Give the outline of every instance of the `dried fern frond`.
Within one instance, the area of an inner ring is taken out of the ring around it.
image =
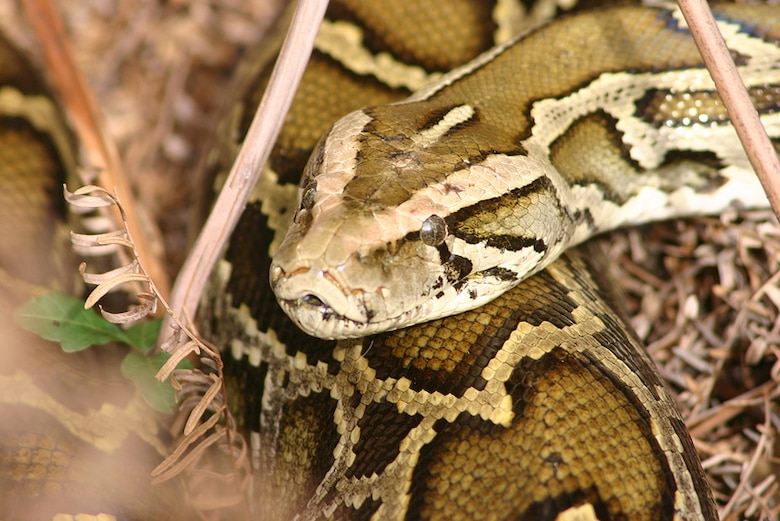
[[[110,322],[128,324],[143,318],[155,311],[159,302],[165,310],[173,331],[160,347],[171,356],[155,376],[162,382],[171,377],[179,404],[179,412],[185,418],[182,438],[173,452],[152,472],[153,482],[159,483],[185,473],[190,488],[201,489],[206,475],[224,484],[231,483],[236,491],[249,490],[245,485],[250,473],[245,440],[237,433],[235,423],[226,404],[224,378],[219,350],[205,343],[175,315],[144,268],[127,226],[126,214],[118,197],[102,188],[89,185],[70,193],[65,187],[65,200],[78,212],[84,213],[114,207],[119,213],[123,228],[91,234],[71,233],[72,244],[79,253],[89,256],[98,256],[123,251],[130,260],[125,264],[102,273],[90,273],[86,271],[86,263],[82,263],[79,270],[85,282],[96,286],[86,299],[85,309],[97,305],[103,317]],[[124,312],[114,313],[105,310],[97,304],[106,294],[129,285],[138,285],[141,289],[134,293],[139,304]],[[194,355],[200,357],[201,366],[207,369],[176,370],[179,362]],[[240,505],[243,510],[247,510],[245,493],[233,493],[231,506]],[[204,508],[212,509],[216,503],[225,506],[226,498],[217,501],[206,501]],[[220,473],[214,470],[213,460],[221,461],[219,467],[228,469]],[[201,490],[193,496],[203,496]]]
[[[234,515],[249,519],[251,510],[249,500],[251,470],[246,441],[238,432],[236,423],[227,406],[222,362],[217,350],[200,344],[196,347],[185,343],[178,350],[182,352],[203,348],[205,356],[200,359],[200,365],[209,371],[205,372],[198,369],[188,371],[174,370],[171,376],[180,401],[179,410],[184,424],[180,429],[183,435],[172,454],[152,471],[153,482],[157,483],[182,475],[186,480],[190,505],[201,511],[213,511],[228,508],[237,509]]]
[[[127,264],[103,273],[90,273],[86,271],[86,263],[81,264],[79,270],[85,283],[97,286],[90,292],[84,307],[88,309],[97,304],[108,293],[130,284],[138,284],[141,289],[135,293],[139,304],[125,312],[117,313],[107,312],[102,306],[98,306],[101,315],[110,322],[121,324],[128,324],[141,319],[156,311],[159,292],[139,261],[138,254],[127,227],[126,214],[117,196],[98,186],[89,185],[70,192],[65,186],[64,191],[65,199],[76,213],[85,213],[114,206],[120,213],[123,229],[94,234],[86,234],[71,232],[71,241],[77,253],[88,256],[99,256],[117,253],[119,249],[124,249],[125,256],[131,260]]]

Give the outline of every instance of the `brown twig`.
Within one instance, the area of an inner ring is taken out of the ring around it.
[[[172,293],[171,304],[178,316],[195,316],[201,293],[221,251],[234,228],[258,179],[278,134],[308,60],[321,21],[327,6],[327,0],[300,0],[295,11],[290,29],[284,43],[267,89],[258,108],[238,157],[203,229],[183,266]]]
[[[125,205],[127,225],[133,236],[138,253],[161,294],[167,296],[170,290],[169,280],[161,262],[151,249],[138,215],[134,210],[134,198],[114,143],[108,136],[104,122],[97,104],[80,70],[76,65],[69,40],[64,30],[61,19],[51,0],[22,0],[26,15],[37,35],[53,80],[68,112],[87,155],[89,166],[100,167],[97,183],[110,193],[116,192]],[[118,216],[114,215],[118,227],[120,223]]]

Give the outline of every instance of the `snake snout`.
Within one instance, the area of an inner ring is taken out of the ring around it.
[[[385,295],[382,289],[349,286],[341,277],[339,271],[320,267],[300,266],[294,268],[272,265],[270,275],[271,286],[281,307],[290,318],[308,334],[326,339],[341,338],[351,338],[364,335],[377,329],[378,320],[383,320],[387,314]]]
[[[340,282],[326,270],[320,269],[314,269],[308,266],[298,267],[294,269],[286,269],[278,265],[272,265],[270,273],[271,286],[282,308],[298,326],[311,334],[318,336],[329,333],[333,326],[345,313],[349,313],[349,299]]]

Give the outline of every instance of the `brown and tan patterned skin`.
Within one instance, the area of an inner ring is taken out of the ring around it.
[[[80,514],[85,521],[101,514],[101,521],[114,519],[141,520],[188,519],[191,513],[181,503],[182,491],[175,483],[155,488],[150,485],[150,471],[168,453],[163,419],[145,403],[133,385],[119,373],[120,354],[115,348],[64,354],[59,346],[18,328],[13,319],[15,309],[31,296],[52,290],[75,292],[78,272],[70,249],[62,184],[73,178],[78,150],[58,105],[23,55],[4,39],[0,39],[0,238],[0,393],[0,520],[68,520]]]
[[[625,6],[562,19],[479,58],[399,103],[359,109],[338,121],[318,145],[301,181],[305,195],[271,265],[272,288],[283,308],[303,330],[322,338],[354,337],[403,327],[477,307],[554,260],[563,250],[608,229],[660,219],[742,208],[766,207],[767,199],[730,124],[721,120],[722,109],[709,99],[716,95],[680,14],[672,11]],[[776,112],[776,66],[780,53],[767,31],[756,23],[776,17],[774,6],[751,6],[735,20],[726,11],[717,13],[735,51],[754,96],[761,99],[762,119],[774,138],[780,133]],[[658,90],[667,90],[667,112],[655,113],[645,103]],[[423,236],[433,217],[448,231],[436,245]]]
[[[70,134],[44,86],[28,62],[14,47],[3,39],[0,43],[0,112],[0,181],[3,188],[0,192],[0,231],[4,239],[0,256],[0,267],[11,276],[21,276],[30,283],[48,285],[64,272],[57,254],[67,250],[62,242],[52,255],[52,244],[64,237],[56,237],[58,223],[64,219],[65,204],[60,195],[62,185],[75,169],[75,151]]]
[[[413,482],[424,490],[413,493],[427,519],[464,519],[511,518],[521,512],[521,519],[546,519],[581,504],[591,504],[599,520],[625,516],[629,519],[663,519],[673,517],[676,465],[695,476],[699,472],[693,449],[667,395],[645,355],[629,331],[616,320],[602,298],[592,293],[608,294],[608,289],[592,278],[591,267],[579,252],[568,256],[525,284],[522,291],[513,291],[478,312],[465,313],[459,320],[444,319],[439,327],[443,331],[463,331],[480,345],[492,334],[504,340],[499,351],[492,355],[490,347],[482,357],[498,378],[503,371],[511,373],[504,384],[512,400],[512,416],[507,425],[491,425],[479,418],[462,415],[451,424],[440,423],[435,443],[422,450]],[[659,428],[691,452],[681,460],[667,459],[653,431]],[[474,510],[479,505],[492,505],[491,514]],[[488,454],[491,465],[476,453]],[[438,492],[443,483],[447,483],[445,495]],[[495,359],[507,360],[496,368]],[[415,364],[422,357],[418,354],[410,363]]]
[[[335,2],[331,5],[309,68],[271,160],[229,246],[201,318],[201,331],[233,354],[226,362],[234,380],[244,427],[249,434],[257,477],[254,505],[267,519],[718,519],[695,449],[671,398],[616,306],[611,286],[595,279],[588,252],[573,251],[512,291],[476,310],[398,331],[351,340],[325,341],[304,334],[282,315],[268,292],[269,256],[276,251],[297,204],[297,184],[310,149],[333,119],[361,106],[401,99],[416,86],[423,67],[433,67],[433,76],[461,60],[438,61],[439,46],[453,51],[452,42],[472,39],[456,32],[464,26],[462,7],[435,14],[440,30],[427,31],[429,3],[403,2],[409,12],[418,4],[419,14],[391,25],[383,2]],[[557,163],[565,169],[585,140],[593,140],[595,149],[624,161],[624,153],[616,149],[614,122],[595,114],[556,142]],[[482,20],[516,20],[509,2],[478,2]],[[403,50],[384,28],[393,25],[428,42],[425,49]],[[633,57],[619,57],[618,45],[608,47],[613,70],[638,64]],[[249,117],[238,112],[223,136],[244,135]],[[766,113],[777,109],[777,92],[771,87],[753,95],[764,100]],[[489,36],[510,34],[519,27],[487,23]],[[642,117],[658,117],[657,104],[650,95]],[[262,87],[271,69],[265,68],[249,88]],[[671,45],[666,49],[682,62],[695,59],[692,51],[681,57]],[[707,158],[691,154],[680,159],[707,166]],[[564,96],[578,86],[563,82],[555,92]],[[410,68],[394,61],[399,55],[410,61]],[[573,67],[559,72],[576,76],[579,69]],[[539,86],[538,96],[555,94]],[[356,86],[366,84],[369,100]],[[478,35],[472,41],[492,43]],[[468,52],[483,51],[479,43]]]
[[[482,308],[402,330],[354,340],[325,341],[306,336],[285,317],[272,298],[267,277],[270,260],[295,209],[296,185],[309,151],[334,119],[358,107],[402,99],[434,75],[457,66],[517,31],[522,8],[513,2],[334,2],[302,88],[270,163],[216,275],[200,328],[231,352],[228,361],[236,394],[232,397],[251,442],[256,486],[252,503],[259,519],[712,519],[718,518],[695,451],[678,412],[652,366],[621,317],[609,285],[597,279],[588,252],[569,252],[546,270]],[[2,318],[4,364],[0,381],[0,518],[49,518],[58,513],[103,512],[121,519],[187,518],[174,496],[158,489],[150,494],[144,477],[163,448],[158,428],[119,377],[91,356],[62,357],[50,344],[37,347],[29,336],[12,328],[9,308]],[[75,152],[50,143],[50,135],[15,113],[0,143],[1,156],[18,152],[17,137],[34,150],[12,164],[32,166],[32,172],[6,174],[10,159],[0,163],[0,182],[12,184],[29,177],[30,184],[1,193],[29,196],[30,217],[20,221],[21,241],[33,237],[28,260],[16,252],[2,253],[3,283],[12,297],[3,310],[17,304],[28,288],[17,281],[30,273],[25,267],[47,256],[57,235],[50,222],[51,193],[57,193],[64,171],[36,177],[45,165],[63,160],[71,169]],[[581,133],[610,137],[610,121],[594,118],[558,144],[562,166]],[[50,284],[49,266],[30,275],[32,284]],[[776,86],[760,94],[770,109],[777,106]],[[247,99],[256,99],[268,71],[261,71]],[[0,89],[0,113],[6,114],[7,87]],[[234,112],[240,136],[248,117]],[[17,219],[12,210],[0,220],[0,227]],[[0,63],[12,63],[1,46]],[[30,107],[22,97],[10,106]]]

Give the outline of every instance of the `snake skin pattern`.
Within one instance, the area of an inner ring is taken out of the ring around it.
[[[622,7],[568,17],[494,50],[420,91],[407,102],[358,110],[337,122],[316,148],[304,174],[300,207],[271,267],[272,287],[284,309],[307,333],[325,338],[353,337],[415,324],[477,307],[546,266],[568,247],[614,227],[693,214],[719,213],[728,208],[767,208],[767,200],[728,119],[679,12],[661,9]],[[716,15],[730,47],[740,56],[740,69],[770,137],[780,137],[778,114],[780,50],[771,35],[776,8],[769,6],[735,9],[716,7]],[[584,42],[579,53],[574,42]]]
[[[287,228],[300,204],[298,183],[311,150],[335,120],[358,108],[399,101],[525,29],[524,7],[513,0],[439,2],[333,1],[302,85],[269,164],[216,272],[198,323],[203,334],[225,349],[232,405],[250,444],[254,478],[250,504],[258,519],[578,519],[717,519],[717,512],[693,445],[674,403],[626,321],[612,283],[602,279],[600,253],[586,246],[567,252],[536,275],[476,309],[404,329],[345,340],[322,340],[303,333],[284,313],[273,298],[267,274]],[[176,484],[150,489],[147,472],[168,448],[158,420],[115,370],[118,359],[105,353],[62,354],[57,346],[34,339],[8,321],[14,307],[40,286],[74,290],[59,222],[64,218],[58,187],[74,170],[76,150],[49,93],[16,51],[0,41],[0,217],[3,308],[3,366],[0,377],[0,519],[193,519]],[[271,69],[263,62],[245,80],[241,104],[221,126],[222,145],[212,152],[220,163],[230,162]],[[558,143],[557,169],[577,161],[584,137],[595,131],[615,138],[608,116],[585,121]],[[780,13],[769,11],[760,24],[738,29],[776,43]],[[778,110],[777,84],[752,89],[762,114]],[[646,116],[652,120],[673,93],[659,89],[645,99]],[[725,120],[709,94],[685,102],[705,106],[718,125]],[[650,121],[650,125],[683,124],[683,117]],[[744,16],[743,8],[734,8],[734,19]]]
[[[62,184],[74,180],[77,149],[61,110],[26,58],[0,35],[0,238],[0,352],[3,362],[0,372],[0,520],[77,519],[107,521],[112,519],[155,520],[191,519],[191,511],[179,503],[183,492],[176,482],[153,488],[148,477],[151,470],[170,449],[164,435],[162,418],[143,401],[136,388],[119,373],[120,351],[106,349],[64,354],[60,346],[21,329],[14,321],[14,310],[31,296],[54,289],[67,292],[77,292],[78,270],[70,248]]]
[[[497,24],[511,3],[464,3],[443,13],[428,5],[414,12],[414,2],[404,2],[404,9],[415,14],[397,25],[410,39],[396,38],[388,28],[386,6],[364,2],[335,2],[330,8],[308,70],[275,150],[219,268],[199,325],[209,339],[230,349],[234,361],[230,362],[258,477],[255,493],[258,511],[269,519],[717,519],[717,514],[694,449],[681,418],[654,369],[613,305],[609,285],[595,279],[587,255],[574,251],[489,304],[468,312],[394,332],[347,340],[321,340],[302,333],[269,298],[269,283],[264,276],[295,210],[308,207],[305,177],[301,196],[294,195],[310,149],[335,118],[361,106],[398,100],[419,86],[423,69],[434,79],[459,62],[445,57],[458,41],[468,48],[463,61],[499,42],[467,33],[476,28],[462,22],[459,13],[486,21],[487,35],[509,35],[518,30]],[[248,87],[253,107],[270,72],[266,67]],[[222,129],[221,135],[244,135],[249,118],[235,113],[232,130]],[[777,109],[776,91],[772,86],[763,112],[770,114]],[[562,144],[559,165],[578,152]],[[757,32],[772,41],[773,21]],[[662,90],[647,99],[649,105],[663,103]],[[438,88],[433,86],[414,98],[423,99]],[[610,133],[609,127],[595,120],[595,128]],[[434,18],[438,31],[424,30]],[[304,231],[311,221],[298,217]]]

